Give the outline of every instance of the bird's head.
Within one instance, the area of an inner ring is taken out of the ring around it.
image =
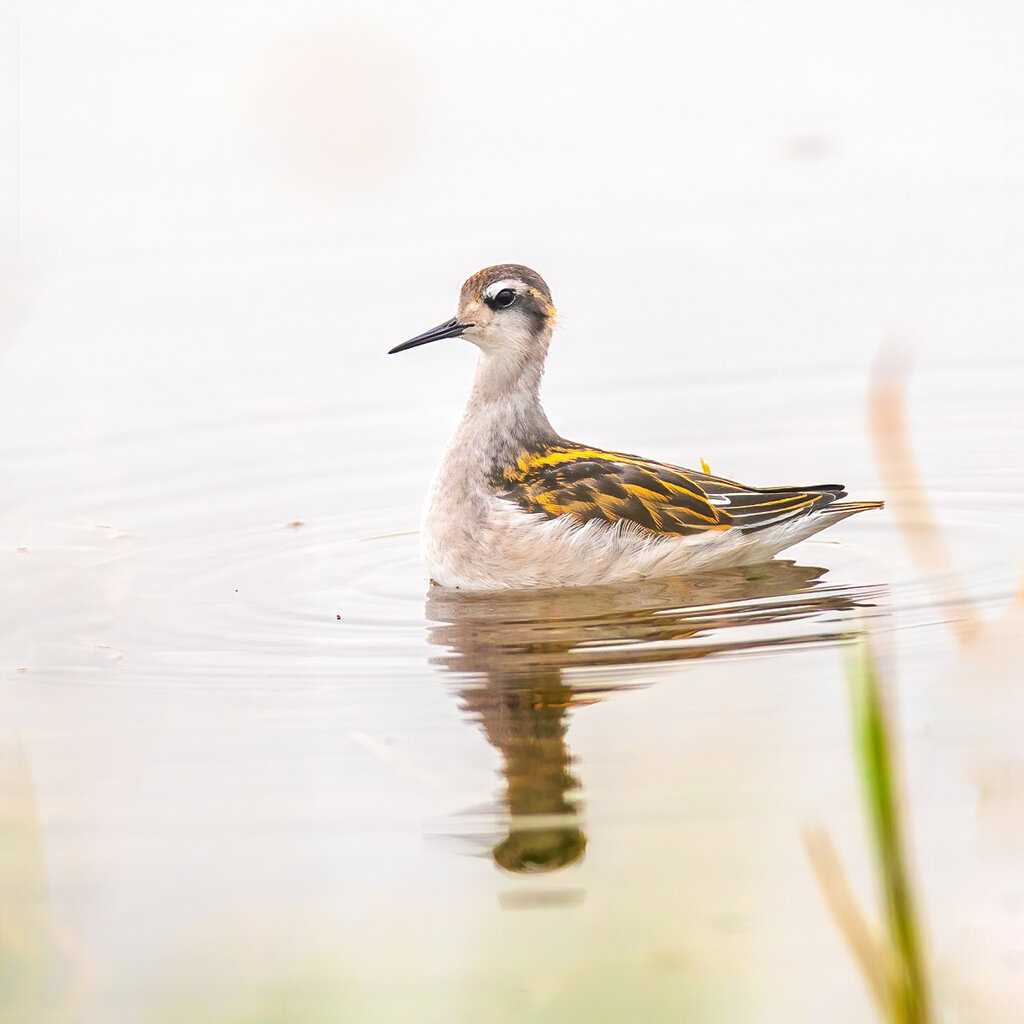
[[[395,353],[445,338],[462,337],[478,346],[486,356],[504,364],[521,367],[534,363],[543,363],[556,317],[548,286],[538,274],[523,265],[504,264],[484,269],[470,277],[462,287],[457,314],[454,318],[391,349],[389,353]]]

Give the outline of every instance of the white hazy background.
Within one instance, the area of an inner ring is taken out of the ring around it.
[[[736,360],[785,361],[785,339],[813,324],[823,353],[869,348],[890,331],[942,352],[969,345],[1015,352],[1023,319],[1009,284],[1022,280],[1022,15],[1019,3],[808,3],[431,5],[392,3],[21,3],[3,7],[2,80],[4,327],[8,346],[32,317],[63,316],[61,293],[84,276],[131,274],[70,318],[87,346],[93,316],[152,287],[168,302],[154,317],[173,327],[175,300],[196,277],[219,276],[206,319],[235,318],[247,283],[275,316],[305,330],[314,303],[344,356],[393,341],[449,316],[459,282],[481,264],[509,259],[532,262],[548,279],[574,330],[604,323],[628,336],[628,358],[643,358],[642,336],[671,308],[677,338],[698,360],[709,347],[728,343]],[[271,297],[246,274],[254,259],[281,260],[316,247],[328,289],[311,294],[285,273]],[[136,341],[160,359],[153,338]]]

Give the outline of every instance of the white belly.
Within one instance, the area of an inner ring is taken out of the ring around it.
[[[495,497],[460,507],[445,504],[435,493],[428,504],[422,530],[423,555],[432,579],[443,586],[482,590],[590,585],[685,573],[762,561],[834,522],[827,514],[803,517],[756,533],[744,533],[736,529],[681,536],[658,537],[630,524],[611,525],[595,520],[581,526],[569,516],[554,518],[527,512],[511,502]]]

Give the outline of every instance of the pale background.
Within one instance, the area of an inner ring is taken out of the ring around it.
[[[570,437],[687,463],[758,483],[843,479],[863,499],[881,494],[864,424],[869,369],[881,345],[898,340],[917,352],[910,407],[921,472],[969,584],[995,617],[1021,567],[1024,304],[1024,10],[1017,3],[411,4],[23,2],[3,5],[0,35],[0,523],[3,794],[34,827],[43,878],[0,880],[0,901],[45,891],[50,1020],[226,1020],[278,984],[329,994],[323,1019],[364,1019],[452,1021],[565,1020],[587,991],[586,1021],[625,1019],[639,990],[651,998],[650,1019],[869,1021],[873,1012],[858,974],[824,910],[799,848],[799,828],[822,818],[839,840],[861,896],[871,897],[839,656],[830,650],[742,662],[702,662],[573,718],[591,832],[586,863],[549,885],[587,892],[581,911],[501,912],[512,881],[437,841],[461,811],[494,797],[497,760],[432,665],[414,537],[419,504],[465,395],[473,356],[467,345],[437,345],[388,360],[387,348],[451,316],[462,278],[490,262],[524,261],[547,278],[562,316],[545,390],[553,423]],[[954,654],[889,518],[851,520],[835,547],[803,547],[793,556],[849,582],[894,586],[904,723],[924,897],[947,1002],[967,1020],[1013,1020],[1024,954],[1017,830],[1007,852],[977,825],[991,706],[959,703]],[[622,979],[623,1009],[601,986]]]

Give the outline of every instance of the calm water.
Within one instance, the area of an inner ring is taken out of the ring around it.
[[[430,279],[387,306],[381,284],[386,267],[327,252],[240,257],[225,280],[210,271],[220,263],[101,265],[51,281],[45,314],[28,320],[1,368],[5,649],[0,744],[2,1008],[7,1021],[849,1021],[876,1020],[870,997],[818,889],[800,839],[808,828],[828,831],[868,917],[877,920],[876,882],[851,735],[843,648],[869,632],[882,653],[906,789],[906,815],[936,990],[968,1020],[1011,1020],[1024,980],[1019,667],[1024,498],[1024,366],[1001,354],[986,361],[926,354],[911,379],[912,440],[937,520],[965,585],[988,623],[977,642],[959,649],[947,624],[962,615],[949,582],[926,580],[912,563],[891,512],[859,516],[770,564],[711,575],[575,591],[473,596],[429,587],[417,554],[418,507],[468,387],[473,353],[456,343],[386,360],[386,347],[449,315],[458,281]],[[867,369],[878,336],[857,350],[821,351],[815,324],[769,351],[687,347],[656,307],[628,359],[617,326],[568,325],[557,341],[545,394],[553,422],[567,434],[763,483],[843,478],[857,499],[884,496],[865,433]]]
[[[848,939],[858,906],[871,943],[885,921],[849,658],[871,636],[904,798],[892,819],[903,823],[934,1005],[948,1024],[1020,1024],[1024,1002],[1024,766],[1023,754],[1024,366],[1024,151],[1021,4],[819,4],[594,5],[445,3],[145,4],[101,0],[95,5],[8,3],[0,34],[0,1023],[5,1024],[867,1024],[881,1019]],[[503,260],[533,265],[550,283],[561,317],[544,390],[548,415],[565,435],[762,484],[844,480],[854,498],[890,501],[761,566],[712,576],[570,592],[473,597],[430,589],[417,554],[418,509],[468,391],[474,352],[459,342],[386,357],[391,346],[451,316],[463,277]],[[878,349],[900,341],[917,352],[907,392],[909,444],[954,572],[934,579],[912,559],[866,428],[870,369]],[[963,643],[964,591],[983,626]]]

